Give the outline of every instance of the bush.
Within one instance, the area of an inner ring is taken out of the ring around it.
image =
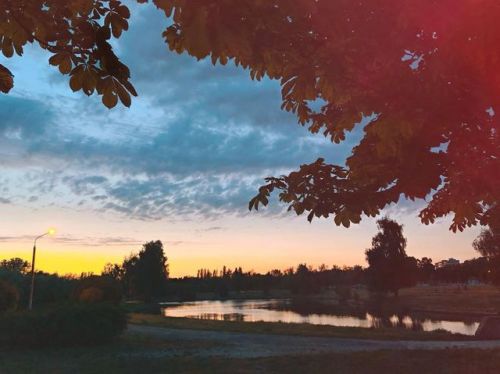
[[[0,320],[0,344],[9,347],[34,347],[80,345],[93,345],[108,342],[121,333],[126,327],[126,313],[120,308],[111,304],[83,304],[65,305],[56,308],[5,314]]]
[[[159,315],[157,314],[161,314],[162,310],[161,305],[157,303],[126,303],[124,307],[128,313],[154,314]]]
[[[10,283],[4,280],[0,280],[0,313],[7,311],[14,310],[16,309],[19,301],[19,293],[16,287],[15,287]]]
[[[78,285],[74,292],[74,298],[79,301],[90,303],[111,302],[118,305],[122,298],[122,289],[120,283],[116,280],[108,276],[91,276],[79,280]]]
[[[102,289],[95,287],[87,287],[89,288],[85,288],[79,293],[78,298],[78,300],[82,302],[92,303],[96,303],[104,301],[104,293]]]
[[[63,277],[53,274],[44,273],[39,271],[35,275],[35,286],[33,304],[37,308],[45,305],[61,303],[67,302],[70,298],[76,285],[78,280],[68,277]],[[9,270],[4,268],[0,268],[0,279],[4,280],[15,286],[19,294],[19,301],[18,305],[24,308],[28,305],[28,300],[30,292],[31,280],[31,275]]]

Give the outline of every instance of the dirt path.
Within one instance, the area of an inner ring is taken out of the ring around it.
[[[142,334],[170,341],[187,341],[205,343],[196,348],[165,352],[157,352],[152,354],[170,355],[187,354],[197,356],[218,356],[244,358],[334,352],[352,352],[359,351],[419,349],[477,348],[485,349],[490,348],[500,348],[500,340],[490,341],[389,341],[297,336],[262,334],[180,329],[174,329],[130,324],[127,333],[132,334]]]

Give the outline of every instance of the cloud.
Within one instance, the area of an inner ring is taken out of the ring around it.
[[[9,199],[5,199],[7,198],[0,197],[0,204],[11,204],[11,200]]]
[[[57,243],[62,243],[77,246],[91,247],[114,246],[123,246],[127,245],[134,246],[139,246],[144,242],[136,238],[122,237],[87,237],[65,236],[59,236],[59,235],[52,238],[51,240]],[[0,237],[0,242],[18,242],[33,241],[34,236],[22,235],[20,236],[4,236]]]
[[[35,237],[24,235],[20,236],[0,236],[0,242],[15,242],[20,241],[33,240],[34,238]]]
[[[22,139],[29,137],[38,137],[42,135],[50,124],[54,117],[53,111],[41,101],[31,99],[5,95],[0,95],[0,135],[4,137]]]
[[[134,238],[124,237],[80,237],[65,236],[61,237],[57,237],[54,239],[56,242],[75,245],[91,247],[114,246],[123,246],[127,245],[132,246],[137,246],[141,245],[143,241]]]
[[[166,217],[174,219],[185,217],[202,216],[206,218],[216,218],[221,215],[232,214],[247,214],[247,202],[255,191],[255,181],[242,175],[236,176],[225,176],[209,177],[201,176],[178,180],[167,178],[151,178],[144,181],[130,180],[122,181],[106,190],[109,201],[103,206],[103,210],[113,210],[134,217],[142,219],[160,219]]]
[[[207,232],[214,231],[218,231],[225,230],[225,228],[220,226],[213,226],[209,227],[201,230]]]
[[[68,185],[75,194],[82,195],[82,194],[89,195],[95,193],[95,188],[98,186],[103,184],[107,182],[107,178],[103,176],[97,175],[88,175],[90,176],[79,177],[75,177],[67,176],[63,177],[63,181]]]
[[[169,52],[160,35],[167,23],[164,14],[149,7],[138,7],[129,29],[115,46],[120,58],[130,66],[133,81],[140,95],[129,109],[119,107],[109,111],[103,107],[99,98],[70,93],[65,77],[56,78],[49,66],[38,75],[48,77],[53,88],[52,94],[34,86],[29,98],[2,96],[0,112],[10,116],[8,124],[0,124],[0,131],[19,138],[5,140],[1,162],[9,171],[3,176],[12,193],[5,198],[38,206],[44,204],[111,212],[137,219],[185,218],[194,216],[213,217],[230,214],[247,214],[247,204],[266,176],[286,173],[304,163],[314,162],[319,156],[336,163],[342,163],[360,134],[340,145],[334,145],[320,136],[312,135],[298,125],[295,116],[280,110],[281,96],[278,82],[265,79],[260,82],[251,81],[247,71],[233,66],[212,66],[209,60],[198,61],[188,56]],[[268,212],[278,213],[279,208]]]

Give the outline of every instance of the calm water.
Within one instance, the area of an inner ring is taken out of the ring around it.
[[[371,328],[385,327],[404,328],[428,331],[443,329],[455,333],[459,333],[467,335],[473,335],[478,327],[480,322],[451,321],[428,319],[417,319],[407,315],[390,315],[383,318],[367,313],[363,315],[348,315],[304,313],[298,313],[292,310],[287,310],[287,301],[281,300],[229,300],[225,301],[203,301],[176,303],[162,303],[164,315],[168,317],[183,317],[200,319],[234,321],[257,322],[257,321],[295,323],[307,323],[319,325],[326,325]]]

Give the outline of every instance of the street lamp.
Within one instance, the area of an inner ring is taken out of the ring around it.
[[[32,257],[31,278],[31,283],[29,301],[29,305],[27,309],[32,310],[34,288],[34,286],[35,272],[34,274],[35,264],[36,246],[37,240],[43,237],[48,235],[51,236],[55,234],[55,230],[54,228],[50,228],[47,232],[41,235],[37,236],[34,240],[33,252]]]

